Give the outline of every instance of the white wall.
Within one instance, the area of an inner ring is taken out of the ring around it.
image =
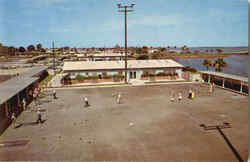
[[[177,73],[179,78],[182,78],[182,70],[181,69],[177,69],[176,72]]]
[[[105,72],[108,74],[106,75],[113,75],[118,74],[122,70],[114,70],[110,71],[93,71],[75,72],[71,72],[72,75],[70,76],[73,78],[79,74],[83,76],[93,76],[95,72],[97,76],[98,75],[101,75]],[[134,70],[128,70],[128,80],[131,79],[130,76],[130,72],[136,72],[136,79],[140,79],[142,74],[143,74],[144,71],[148,71],[148,69],[146,70],[136,69]],[[176,69],[176,72],[181,79],[182,77],[182,70],[180,69]],[[155,74],[162,72],[164,72],[164,70],[162,69],[153,70],[155,71]],[[125,73],[123,70],[122,73],[124,76],[125,74]],[[88,73],[88,75],[85,74]]]

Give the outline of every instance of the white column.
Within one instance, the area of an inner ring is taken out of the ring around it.
[[[208,75],[208,82],[209,84],[211,79],[209,73]]]
[[[222,87],[225,88],[224,84],[225,82],[224,78],[223,77]]]
[[[242,94],[242,88],[243,88],[242,84],[242,80],[241,83],[240,91]]]
[[[18,106],[20,106],[20,94],[19,93],[17,94]]]

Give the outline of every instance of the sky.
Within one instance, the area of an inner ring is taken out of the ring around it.
[[[116,45],[124,46],[124,13],[118,11],[117,4],[128,5],[132,3],[136,4],[133,9],[134,11],[128,14],[128,46],[181,46],[185,45],[190,46],[248,46],[248,0],[129,0],[31,0],[0,0],[0,43],[7,46],[13,46],[18,47],[22,46],[26,47],[31,44],[35,45],[41,43],[44,48],[51,48],[52,41],[55,41],[56,47],[68,46],[81,48],[86,47],[112,47]]]

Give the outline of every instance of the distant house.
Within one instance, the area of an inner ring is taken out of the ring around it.
[[[182,76],[182,70],[183,66],[180,64],[170,59],[167,59],[163,60],[128,60],[128,80],[132,79],[136,79],[143,80],[150,76],[147,74],[159,76],[158,78],[165,79],[167,78],[165,77],[175,76],[175,79],[183,77]],[[70,77],[70,78],[75,80],[76,76],[80,75],[84,77],[94,76],[98,76],[100,79],[105,76],[123,75],[123,77],[125,73],[124,70],[124,61],[102,61],[98,62],[92,61],[79,61],[75,62],[64,62],[63,69],[63,73],[67,73]]]
[[[8,55],[8,47],[6,46],[0,46],[0,56],[4,56]]]
[[[169,50],[168,53],[176,54],[182,52],[179,50]]]
[[[100,53],[98,54],[77,54],[77,57],[79,61],[106,61],[122,60],[125,58],[125,54],[123,53]],[[129,53],[128,56],[129,59],[131,57]]]

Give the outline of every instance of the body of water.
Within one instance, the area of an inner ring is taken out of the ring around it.
[[[225,57],[223,58],[227,65],[226,67],[222,68],[222,72],[224,73],[248,77],[248,55],[241,55],[239,56],[231,56]],[[178,62],[184,66],[189,66],[194,68],[198,70],[198,71],[202,71],[206,70],[206,68],[203,64],[203,61],[206,59],[215,60],[218,58],[194,58],[190,59],[173,59]],[[215,68],[213,67],[209,67],[209,70],[214,71],[215,71]]]
[[[193,51],[197,50],[203,53],[209,52],[210,53],[217,53],[217,50],[215,49],[220,49],[224,52],[223,53],[241,52],[243,52],[248,51],[248,47],[247,46],[245,47],[188,47],[191,52],[195,52]],[[170,50],[176,50],[180,51],[181,49],[182,48],[178,47],[176,49],[172,47],[170,47]]]

